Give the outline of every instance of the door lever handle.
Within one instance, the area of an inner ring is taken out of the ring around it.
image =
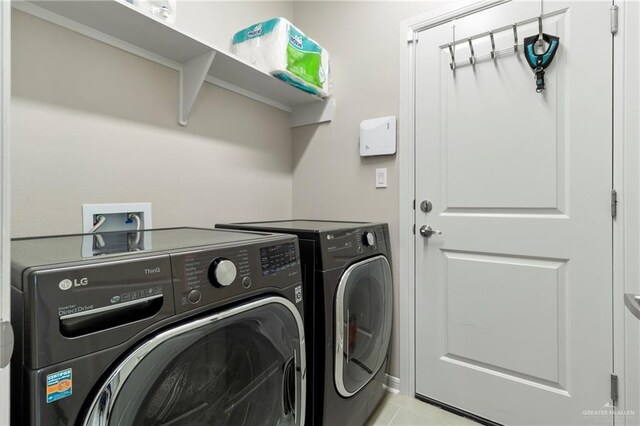
[[[626,293],[624,302],[627,308],[636,318],[640,319],[640,295],[630,294]]]
[[[434,230],[430,225],[422,225],[419,230],[420,233],[423,237],[428,238],[432,236],[433,235],[440,235],[443,233],[442,232],[438,230]]]

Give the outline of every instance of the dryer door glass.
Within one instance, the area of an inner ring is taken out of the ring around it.
[[[90,425],[281,425],[302,424],[304,416],[305,382],[304,335],[301,318],[293,304],[282,298],[272,297],[175,327],[152,338],[137,348],[116,370],[107,381],[89,409],[85,424]]]
[[[336,343],[335,376],[336,387],[342,396],[348,397],[354,394],[368,383],[383,365],[389,348],[392,318],[392,279],[390,265],[385,257],[377,256],[353,265],[345,271],[339,283],[336,298]]]

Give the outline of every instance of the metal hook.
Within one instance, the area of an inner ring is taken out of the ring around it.
[[[456,43],[456,26],[455,19],[451,21],[452,29],[452,41],[448,46],[451,58],[451,62],[450,67],[452,71],[455,71],[456,67],[455,51]]]
[[[469,59],[470,64],[474,65],[476,60],[473,46],[471,37],[470,39],[469,37],[468,41],[471,55]]]
[[[538,18],[539,35],[538,40],[542,41],[543,39],[542,19],[542,18],[541,14]]]
[[[494,38],[493,31],[490,31],[489,33],[491,45],[491,52],[490,54],[492,59],[496,59],[495,44]]]
[[[514,23],[513,26],[514,45],[513,48],[514,48],[514,52],[518,52],[518,40],[517,27],[517,23]]]
[[[448,47],[450,52],[451,60],[450,67],[452,71],[456,69],[455,54],[455,46],[452,44],[454,43],[449,43]]]

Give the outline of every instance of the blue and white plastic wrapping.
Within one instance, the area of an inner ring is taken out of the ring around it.
[[[240,31],[234,35],[231,49],[234,54],[247,61],[258,68],[302,90],[324,98],[330,96],[332,92],[332,86],[330,72],[330,55],[321,45],[309,38],[285,18],[275,18],[251,26]]]
[[[126,0],[124,1],[135,6],[142,12],[152,16],[171,25],[175,25],[177,4],[177,0]]]

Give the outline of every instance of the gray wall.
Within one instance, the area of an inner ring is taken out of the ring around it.
[[[189,225],[212,226],[217,222],[290,217],[292,212],[291,139],[287,113],[206,83],[192,111],[188,128],[177,125],[177,72],[14,10],[13,17],[12,98],[12,236],[22,236],[82,232],[81,207],[82,203],[152,202],[154,227]],[[223,32],[249,25],[258,20],[291,12],[280,3],[224,3],[180,2],[177,23],[198,36],[220,43],[232,36]]]
[[[335,120],[328,125],[306,127],[293,130],[293,207],[294,217],[382,221],[390,224],[393,254],[398,255],[399,215],[398,156],[359,157],[359,124],[363,119],[399,114],[399,78],[400,24],[402,20],[441,6],[443,2],[339,2],[301,1],[294,3],[294,17],[296,25],[327,48],[331,55],[334,80],[334,94],[337,104]],[[390,375],[399,377],[399,361],[395,355],[399,349],[398,316],[399,308],[398,275],[396,267],[394,271],[395,292],[394,321]],[[375,168],[388,168],[388,189],[375,189]]]
[[[284,17],[293,21],[294,3],[291,1],[252,1],[178,0],[176,20],[176,26],[181,28],[193,35],[224,49],[228,49],[232,36],[236,32],[253,24],[275,17]]]

